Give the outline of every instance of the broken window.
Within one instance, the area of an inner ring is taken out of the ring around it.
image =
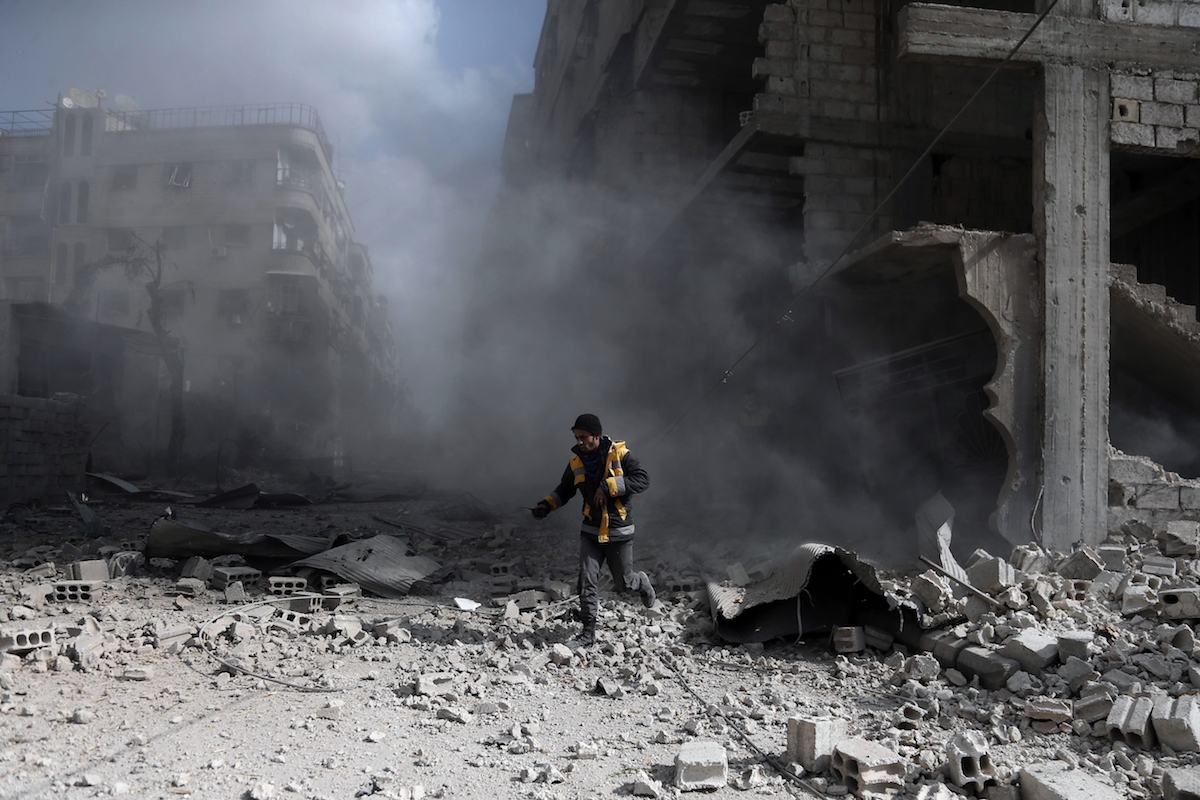
[[[317,226],[315,221],[306,210],[293,208],[281,208],[276,210],[276,218],[273,237],[273,249],[278,250],[313,252],[317,237]]]
[[[137,185],[137,165],[126,165],[124,166],[118,166],[114,168],[112,184],[112,189],[117,190],[135,189]]]
[[[85,181],[81,181],[78,186],[76,204],[76,223],[82,224],[87,222],[90,190],[89,182]]]
[[[269,314],[280,316],[301,316],[305,311],[301,289],[301,275],[271,274],[268,277],[268,302],[267,309]]]
[[[92,148],[93,126],[93,114],[84,112],[82,117],[81,128],[81,156],[90,156]]]
[[[165,172],[166,178],[166,185],[179,188],[189,188],[192,177],[193,167],[191,163],[180,162],[182,163],[167,164]]]
[[[39,255],[48,254],[50,250],[50,225],[45,222],[37,215],[18,215],[7,218],[4,250],[13,255]]]
[[[98,315],[107,318],[119,318],[127,316],[129,312],[129,295],[127,291],[121,290],[108,290],[101,293],[98,302]]]
[[[161,241],[164,249],[169,250],[181,250],[187,247],[187,226],[164,226],[161,232]]]
[[[235,247],[248,247],[250,243],[250,226],[242,224],[224,225],[224,240],[226,246]]]
[[[15,155],[13,159],[9,184],[10,190],[37,189],[42,189],[45,185],[50,173],[50,163],[43,155]]]
[[[76,122],[74,113],[68,112],[64,112],[64,119],[63,146],[62,152],[64,156],[70,156],[74,155]]]
[[[314,151],[308,148],[292,146],[278,148],[277,169],[277,185],[289,188],[316,191],[320,186],[320,163]]]
[[[237,160],[229,163],[226,184],[229,186],[249,186],[253,184],[253,178],[255,161],[251,160]]]
[[[107,249],[110,251],[116,251],[127,250],[133,247],[134,243],[132,230],[125,228],[109,228],[107,231]]]
[[[60,185],[57,220],[59,224],[66,224],[70,222],[71,199],[71,186],[69,181],[63,181]]]
[[[56,245],[55,256],[55,268],[54,279],[56,284],[61,284],[66,282],[67,274],[67,269],[69,257],[68,252],[68,246],[65,242],[61,242]]]
[[[84,242],[76,242],[74,246],[72,263],[73,269],[77,272],[86,262],[86,248]]]
[[[249,308],[249,294],[247,289],[227,289],[219,291],[217,308],[218,316],[224,319],[232,325],[242,325]]]

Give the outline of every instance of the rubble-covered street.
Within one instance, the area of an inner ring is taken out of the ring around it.
[[[731,589],[771,573],[769,553],[703,546],[666,528],[644,538],[637,557],[661,590],[651,610],[605,591],[598,644],[574,648],[574,534],[535,529],[518,515],[489,511],[467,496],[242,510],[173,507],[174,514],[222,530],[367,539],[382,534],[440,566],[402,598],[367,597],[344,584],[297,593],[298,583],[255,579],[240,557],[181,560],[138,557],[163,504],[112,496],[89,505],[110,529],[101,539],[82,538],[80,515],[68,506],[10,513],[3,526],[4,610],[2,796],[273,797],[538,797],[665,796],[712,785],[713,797],[841,795],[947,798],[1195,797],[1200,776],[1200,668],[1190,618],[1198,614],[1197,523],[1173,523],[1158,536],[1113,542],[1057,559],[1025,545],[1009,561],[977,553],[966,574],[991,600],[953,596],[953,584],[930,570],[914,580],[881,575],[881,587],[895,599],[915,599],[928,629],[917,652],[887,645],[890,634],[848,626],[803,642],[729,644],[716,637],[705,580]],[[241,567],[242,586],[216,587]],[[96,574],[99,562],[120,577]]]

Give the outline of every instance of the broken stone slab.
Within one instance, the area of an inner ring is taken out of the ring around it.
[[[946,761],[944,769],[950,781],[960,788],[982,792],[987,786],[996,782],[996,771],[991,759],[985,735],[978,731],[966,731],[954,735],[946,744]]]
[[[1158,606],[1159,599],[1151,586],[1144,584],[1135,584],[1126,586],[1121,596],[1121,613],[1126,616],[1130,616],[1154,609]]]
[[[902,667],[902,672],[911,679],[925,683],[937,679],[941,672],[941,664],[935,657],[927,654],[917,654],[906,659]]]
[[[110,576],[108,563],[102,559],[92,559],[94,560],[77,561],[68,566],[71,579],[77,581],[100,582],[108,580]]]
[[[629,792],[634,796],[656,798],[662,797],[664,790],[661,782],[653,779],[644,771],[638,771],[635,775],[633,780],[628,786]]]
[[[1105,726],[1111,739],[1123,741],[1137,749],[1151,749],[1155,743],[1155,735],[1152,723],[1153,701],[1146,697],[1135,698],[1124,694],[1115,700],[1106,721]]]
[[[194,578],[206,582],[211,578],[214,568],[212,563],[203,557],[198,555],[190,557],[186,560],[181,570],[180,578]]]
[[[1064,662],[1073,657],[1084,661],[1090,657],[1091,646],[1094,639],[1094,633],[1087,631],[1070,631],[1057,636],[1057,650],[1059,659]]]
[[[689,791],[724,788],[728,781],[728,767],[726,750],[719,742],[703,740],[684,743],[675,758],[675,786],[682,791]]]
[[[1092,580],[1103,570],[1104,566],[1099,556],[1088,545],[1083,545],[1073,553],[1062,560],[1057,566],[1057,572],[1064,577],[1073,580]]]
[[[174,586],[175,593],[187,597],[196,597],[201,595],[205,592],[206,586],[205,582],[197,578],[186,577],[178,580]]]
[[[1046,572],[1050,567],[1050,559],[1044,550],[1035,544],[1026,544],[1015,547],[1009,559],[1011,564],[1018,570],[1027,575],[1032,575]]]
[[[1072,691],[1078,691],[1086,682],[1098,680],[1100,676],[1088,661],[1070,655],[1066,661],[1057,671],[1058,676],[1066,682]]]
[[[902,788],[905,774],[904,764],[899,755],[886,747],[877,743],[858,738],[852,738],[836,744],[829,765],[852,792],[860,795],[866,792],[885,792]]]
[[[1153,729],[1159,741],[1179,752],[1194,752],[1200,749],[1200,706],[1195,695],[1185,695],[1177,698],[1161,696],[1154,700],[1152,715]]]
[[[1119,800],[1123,797],[1111,783],[1104,782],[1080,768],[1072,768],[1060,761],[1025,766],[1019,771],[1020,800]]]
[[[1166,522],[1164,530],[1160,531],[1157,537],[1163,553],[1168,556],[1196,556],[1200,550],[1200,522],[1184,520]]]
[[[1039,674],[1059,659],[1058,638],[1030,627],[1008,638],[1000,650],[1001,654],[1018,662],[1023,670],[1032,674]]]
[[[1174,577],[1177,573],[1178,566],[1174,558],[1163,556],[1145,556],[1142,561],[1141,571],[1149,575],[1155,575],[1163,577]]]
[[[828,715],[821,716],[792,716],[787,719],[787,757],[789,762],[796,762],[809,772],[824,772],[828,767],[835,745],[845,737],[846,723],[844,719]]]
[[[1122,572],[1125,568],[1125,562],[1127,554],[1127,550],[1124,545],[1114,544],[1103,544],[1096,547],[1096,552],[1103,562],[1106,570],[1110,570],[1116,572]]]
[[[625,693],[619,681],[608,677],[601,677],[597,679],[595,686],[595,692],[614,699],[624,697]]]
[[[910,592],[918,599],[933,613],[937,614],[945,610],[949,603],[953,601],[953,592],[948,579],[934,571],[930,570],[916,576],[910,583]]]

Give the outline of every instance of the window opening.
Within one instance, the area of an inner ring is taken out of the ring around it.
[[[162,228],[161,235],[161,241],[165,250],[180,250],[186,248],[187,244],[187,226],[167,226]]]
[[[109,228],[107,231],[107,246],[109,251],[118,251],[130,249],[133,245],[133,235],[131,229],[121,228]]]
[[[42,155],[15,155],[10,176],[9,188],[14,190],[29,189],[43,189],[49,176],[50,170],[50,162]]]
[[[137,185],[137,165],[126,165],[114,167],[112,186],[113,190],[128,190],[135,189]]]
[[[60,188],[57,219],[59,224],[66,224],[70,222],[71,200],[71,184],[67,181],[60,183]]]
[[[75,130],[76,126],[75,115],[70,112],[64,114],[63,156],[71,156],[74,154],[75,140]]]
[[[41,255],[50,253],[50,238],[51,226],[36,215],[19,215],[9,217],[6,226],[4,250],[13,255]]]
[[[224,225],[224,239],[226,246],[243,247],[248,247],[250,243],[250,226],[244,224]]]
[[[65,242],[61,242],[56,245],[55,266],[55,277],[54,279],[56,284],[65,284],[67,277],[67,271],[69,255],[69,250],[68,246]]]
[[[192,163],[167,164],[167,185],[179,188],[189,188],[192,177]]]
[[[76,222],[82,224],[87,222],[90,188],[88,181],[81,181],[77,189],[76,212]]]
[[[90,156],[92,149],[93,123],[93,115],[89,113],[84,113],[81,122],[81,156]]]

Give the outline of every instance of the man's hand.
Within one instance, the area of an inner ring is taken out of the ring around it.
[[[532,516],[536,520],[543,520],[552,510],[549,505],[544,501],[540,501],[536,506],[531,509]]]
[[[607,496],[607,491],[604,483],[601,483],[596,489],[593,500],[593,507],[601,509],[606,508]]]

